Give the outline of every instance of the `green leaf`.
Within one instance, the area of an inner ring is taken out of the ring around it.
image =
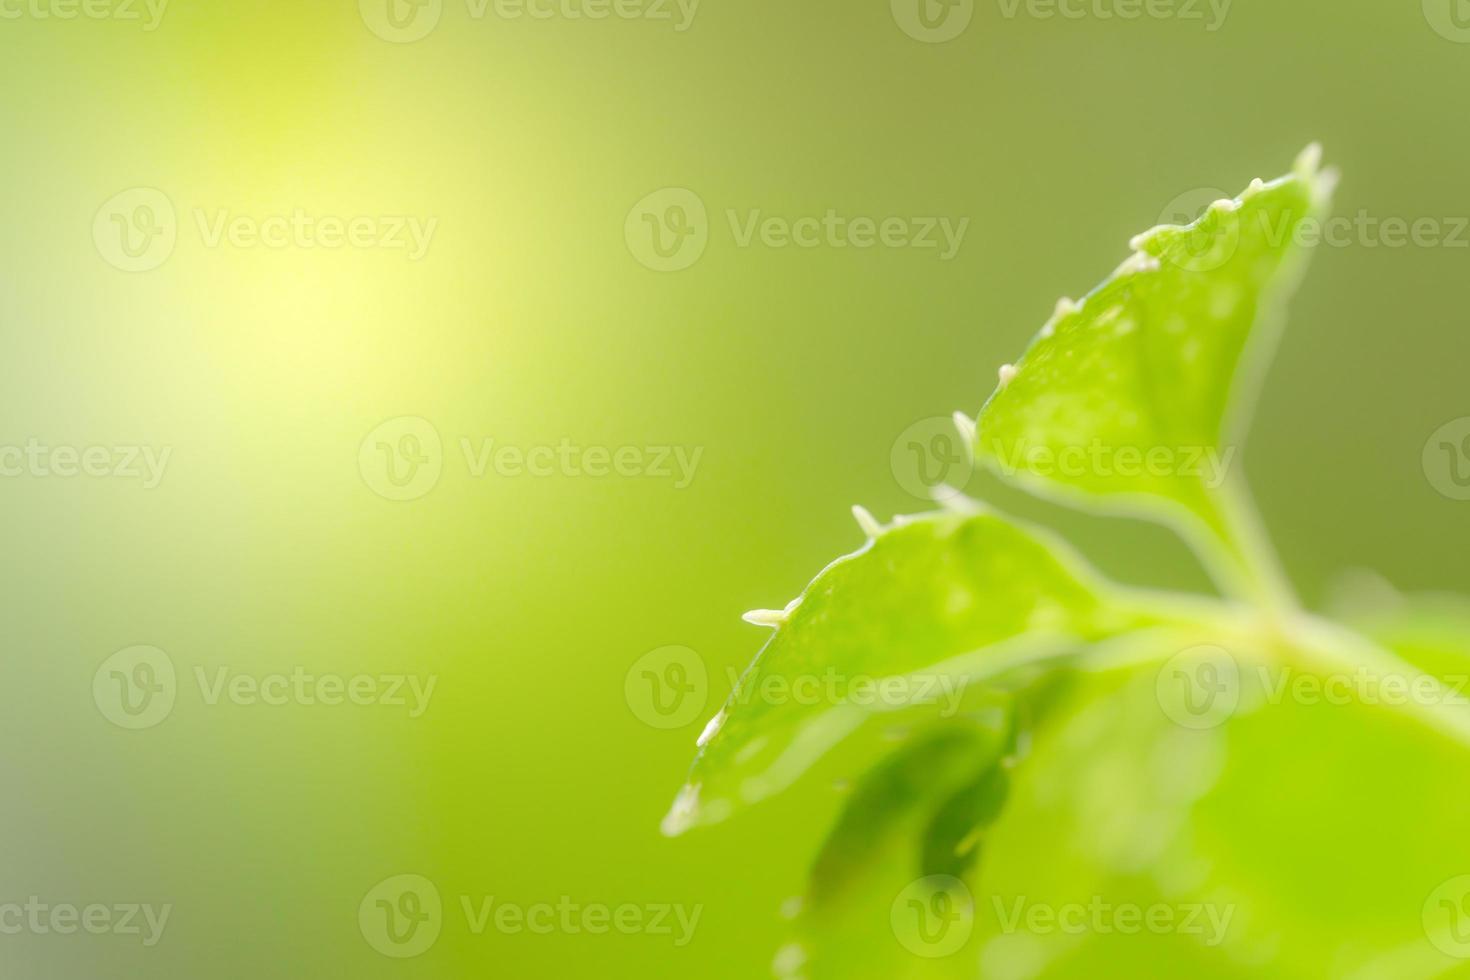
[[[724,817],[789,785],[827,751],[876,716],[893,718],[906,711],[952,718],[977,682],[1030,664],[1068,656],[1096,641],[1159,622],[1159,617],[1140,608],[1141,600],[1107,585],[1063,544],[990,512],[904,518],[885,530],[868,521],[872,537],[863,549],[830,565],[786,611],[747,616],[777,630],[700,740],[701,753],[663,828],[671,835]]]
[[[1409,663],[1449,684],[1463,688],[1463,699],[1470,699],[1470,684],[1464,683],[1470,668],[1470,599],[1448,594],[1428,595],[1400,595],[1384,583],[1373,593],[1356,595],[1338,611],[1343,619],[1365,636],[1392,651]]]
[[[908,901],[925,899],[923,882],[946,882],[951,906],[958,914],[973,917],[973,896],[963,882],[974,862],[973,838],[998,816],[1008,778],[1002,760],[1010,744],[1010,709],[936,723],[890,755],[861,780],[818,856],[795,926],[796,940],[777,955],[777,975],[815,980],[850,980],[857,977],[962,977],[974,975],[973,957],[966,957],[958,934],[951,943],[957,948],[937,947],[931,957],[920,932],[910,928]],[[952,937],[936,931],[941,942]]]
[[[1064,300],[1017,364],[1001,368],[1001,385],[981,411],[976,424],[977,460],[1040,493],[1194,526],[1195,519],[1219,533],[1224,523],[1215,491],[1234,462],[1232,409],[1246,410],[1254,396],[1239,383],[1259,359],[1248,358],[1251,349],[1269,346],[1279,310],[1297,277],[1300,238],[1309,243],[1309,224],[1326,207],[1336,175],[1316,169],[1321,150],[1311,146],[1299,159],[1295,173],[1268,183],[1257,181],[1237,199],[1215,202],[1193,225],[1156,227],[1134,239],[1135,254],[1078,303]]]
[[[1009,776],[1004,767],[997,765],[987,769],[943,804],[931,821],[925,835],[921,869],[926,876],[941,875],[962,878],[975,868],[983,855],[983,843],[979,836],[980,832],[995,820],[1003,807],[1009,791]]]

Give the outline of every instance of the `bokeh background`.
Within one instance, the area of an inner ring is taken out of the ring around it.
[[[1470,414],[1470,231],[1470,135],[1458,106],[1470,73],[1470,28],[1448,0],[1394,4],[1247,0],[1186,16],[1039,16],[1049,8],[962,3],[933,44],[901,2],[702,0],[692,17],[646,0],[639,16],[535,18],[459,0],[234,4],[175,0],[164,8],[13,0],[0,6],[0,119],[6,229],[0,240],[0,446],[142,447],[171,452],[163,478],[8,475],[0,481],[6,562],[0,723],[5,769],[0,902],[172,904],[166,935],[151,949],[129,936],[0,935],[0,972],[9,977],[749,977],[765,975],[787,929],[780,915],[841,800],[826,785],[804,785],[726,825],[670,841],[658,833],[703,723],[764,638],[739,613],[786,603],[823,563],[861,542],[847,507],[861,501],[882,516],[926,508],[892,450],[906,429],[978,405],[1061,296],[1085,293],[1176,199],[1281,173],[1313,138],[1343,172],[1338,214],[1439,221],[1450,244],[1390,247],[1367,235],[1317,252],[1258,409],[1245,461],[1267,522],[1306,600],[1322,605],[1345,570],[1368,567],[1407,590],[1466,590],[1470,504],[1439,492],[1422,454],[1431,433]],[[1105,942],[1049,969],[1335,976],[1381,951],[1423,946],[1418,907],[1436,883],[1466,871],[1464,755],[1391,718],[1336,715],[1245,725],[1196,831],[1267,937],[1232,961],[1181,942]],[[1145,583],[1208,587],[1192,558],[1162,530],[1045,506],[976,473],[970,492],[1062,529],[1114,576]],[[692,943],[657,935],[469,932],[459,897],[521,903],[703,905]],[[195,680],[233,674],[434,675],[438,684],[422,716],[391,705],[209,704]],[[742,246],[728,216],[824,216],[968,219],[960,249]],[[462,449],[498,446],[640,447],[700,451],[694,477],[474,474]],[[358,905],[377,882],[406,873],[433,880],[447,907],[439,941],[413,960],[380,956],[358,927]],[[214,242],[208,228],[223,213],[253,221],[300,212],[391,233],[393,215],[436,224],[426,250]],[[140,644],[164,651],[177,671],[176,704],[158,725],[127,731],[100,710],[93,678],[111,655]],[[681,728],[657,728],[624,692],[630,666],[670,644],[693,649],[709,668],[708,709]],[[373,463],[380,424],[422,418],[441,441],[432,490],[398,501]],[[659,272],[637,204],[667,187],[693,192],[697,261]],[[995,875],[1066,877],[1068,830],[1037,821],[1003,831]],[[1130,779],[1127,747],[1097,754],[1115,788]],[[149,270],[126,272],[118,215]],[[991,975],[1027,975],[1025,956],[995,959]],[[1141,894],[1143,875],[1119,875],[1109,894]],[[1428,971],[1416,952],[1390,976]]]

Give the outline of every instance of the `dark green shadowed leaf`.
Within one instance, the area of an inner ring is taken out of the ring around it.
[[[999,816],[1009,792],[1010,778],[1005,766],[997,765],[987,770],[945,802],[931,822],[924,836],[922,862],[923,875],[947,875],[962,879],[978,865],[983,855],[985,830]]]
[[[966,977],[975,971],[964,940],[973,924],[973,897],[959,866],[971,862],[955,858],[952,849],[982,825],[960,826],[968,812],[994,819],[999,807],[973,808],[976,787],[991,787],[1004,780],[1002,762],[1009,744],[1010,710],[1000,710],[981,717],[958,719],[935,725],[886,758],[861,780],[816,861],[795,925],[796,938],[776,957],[777,976],[814,980],[847,980],[858,977]],[[924,920],[932,906],[942,914]]]

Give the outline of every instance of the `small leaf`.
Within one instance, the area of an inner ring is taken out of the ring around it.
[[[869,875],[883,849],[897,841],[895,861],[909,879],[931,873],[955,874],[952,868],[925,870],[930,843],[919,844],[944,806],[998,768],[1006,745],[1004,719],[998,724],[979,718],[937,723],[877,764],[858,784],[813,867],[809,900],[818,908],[840,902],[843,895],[855,889],[857,880]],[[894,833],[902,827],[907,831],[900,835]]]
[[[1009,792],[1010,776],[1002,765],[994,765],[982,772],[970,783],[945,802],[932,819],[924,836],[922,870],[924,875],[945,875],[961,879],[977,866],[983,853],[983,831],[999,816]]]
[[[1104,582],[1063,545],[992,513],[934,515],[897,522],[857,553],[831,564],[785,612],[760,614],[757,620],[777,625],[776,632],[705,733],[689,781],[663,826],[671,836],[698,824],[712,823],[789,785],[818,758],[874,717],[915,709],[953,718],[971,684],[1029,664],[1071,655],[1090,643],[1160,621]]]
[[[1314,146],[1302,155],[1295,173],[1269,183],[1255,182],[1238,199],[1216,202],[1192,226],[1159,226],[1133,240],[1136,253],[1080,302],[1064,300],[1019,363],[1001,368],[1001,385],[977,418],[977,459],[1040,492],[1098,502],[1149,516],[1193,516],[1218,532],[1221,520],[1213,493],[1234,461],[1230,409],[1247,409],[1254,393],[1239,390],[1250,348],[1268,348],[1279,308],[1295,281],[1303,229],[1326,205],[1335,176],[1317,171],[1318,151]]]
[[[991,720],[961,718],[935,724],[878,764],[860,782],[816,861],[796,925],[796,940],[777,960],[778,975],[813,980],[852,980],[859,977],[973,977],[973,958],[940,945],[931,960],[918,932],[907,929],[905,901],[917,895],[926,881],[950,881],[962,914],[971,914],[973,903],[960,866],[970,863],[953,853],[969,834],[995,819],[993,788],[1007,779],[1000,763],[1008,744],[1009,713],[992,716]],[[966,823],[979,786],[992,791],[972,823]]]

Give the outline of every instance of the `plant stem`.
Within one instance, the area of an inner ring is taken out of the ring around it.
[[[1258,608],[1271,625],[1278,627],[1300,609],[1295,593],[1273,548],[1248,488],[1242,480],[1232,473],[1208,498],[1213,510],[1213,520],[1206,520],[1207,533],[1195,535],[1196,551],[1224,593],[1229,597],[1248,602]]]
[[[1399,677],[1404,679],[1406,690],[1417,691],[1421,685],[1429,689],[1427,697],[1413,696],[1392,705],[1411,714],[1431,729],[1465,747],[1470,747],[1470,708],[1461,697],[1452,693],[1436,678],[1356,632],[1325,619],[1304,613],[1299,613],[1291,619],[1288,635],[1302,651],[1312,655],[1320,662],[1341,668],[1366,671],[1376,677]]]

